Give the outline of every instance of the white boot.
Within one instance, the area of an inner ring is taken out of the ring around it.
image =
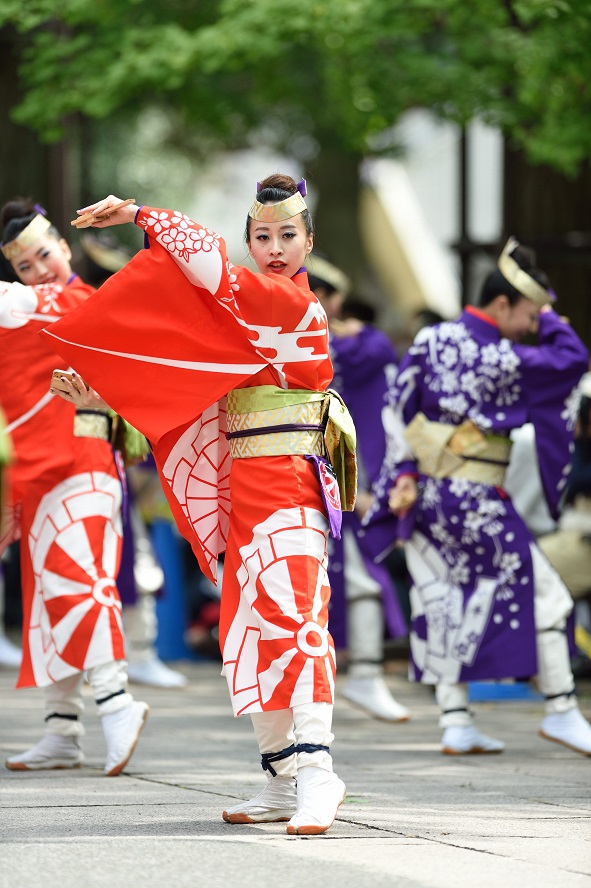
[[[166,688],[179,688],[187,686],[188,680],[183,674],[169,667],[159,659],[155,646],[157,634],[157,621],[154,597],[149,594],[141,594],[136,604],[124,606],[122,612],[123,628],[126,641],[126,654],[128,662],[127,675],[129,681],[148,686]],[[138,564],[136,560],[135,570],[138,571]],[[162,571],[156,563],[157,570]]]
[[[582,714],[579,708],[575,707],[562,712],[554,712],[547,714],[543,720],[539,733],[543,738],[560,744],[574,751],[586,756],[591,756],[591,726]]]
[[[23,753],[6,759],[5,764],[8,769],[15,771],[76,768],[81,766],[85,759],[76,736],[64,736],[57,734],[46,734],[35,746]]]
[[[101,716],[103,731],[107,746],[107,758],[104,773],[108,776],[117,776],[123,769],[131,758],[146,720],[150,711],[149,706],[144,702],[134,701],[123,708],[111,713]]]
[[[15,645],[2,633],[0,633],[0,666],[11,668],[19,669],[21,665],[22,655],[22,650]]]
[[[346,797],[346,788],[344,783],[335,773],[316,766],[298,767],[297,782],[297,812],[290,820],[286,829],[288,834],[295,835],[317,835],[326,832],[334,822],[339,807]]]
[[[142,662],[134,662],[130,661],[127,668],[128,678],[130,682],[154,687],[165,688],[185,688],[188,684],[188,679],[180,672],[169,667],[156,656],[154,656],[150,659]]]
[[[453,725],[445,728],[442,740],[442,753],[450,755],[477,754],[492,754],[504,752],[505,747],[504,742],[489,737],[481,733],[472,725]]]
[[[392,722],[404,722],[409,720],[411,716],[410,711],[393,697],[382,675],[378,674],[369,677],[355,676],[350,677],[342,692],[342,696],[354,705],[368,713],[371,717],[381,720]]]
[[[229,823],[238,824],[287,821],[296,813],[297,805],[296,781],[292,776],[268,776],[268,782],[264,789],[253,798],[228,809],[223,812],[223,820]]]

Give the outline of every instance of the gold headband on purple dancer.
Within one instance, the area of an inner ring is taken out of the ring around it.
[[[257,199],[253,204],[248,215],[254,220],[266,222],[276,222],[285,220],[297,215],[306,210],[307,208],[304,198],[307,192],[305,179],[302,179],[297,186],[297,190],[294,194],[283,200],[272,204],[266,204],[260,203]],[[257,185],[257,194],[261,189],[260,181]]]
[[[510,254],[518,247],[519,243],[514,237],[510,237],[506,244],[498,261],[498,268],[509,283],[524,296],[534,302],[538,308],[551,303],[556,297],[553,291],[545,288],[520,267]]]
[[[1,245],[0,249],[7,260],[12,261],[16,260],[22,253],[37,242],[41,236],[45,234],[52,226],[51,222],[43,215],[38,213],[24,229],[12,240],[5,244]]]

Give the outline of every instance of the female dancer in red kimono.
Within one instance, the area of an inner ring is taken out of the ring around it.
[[[8,474],[7,518],[3,524],[0,551],[20,537],[23,608],[23,658],[17,687],[37,686],[46,689],[46,733],[40,742],[24,753],[7,758],[6,765],[11,771],[79,767],[85,760],[78,741],[84,730],[79,718],[83,708],[81,689],[85,671],[92,687],[107,746],[106,774],[113,776],[121,772],[132,753],[149,710],[147,704],[134,701],[127,689],[120,602],[116,584],[121,548],[121,484],[109,438],[110,416],[79,411],[65,405],[47,390],[55,355],[38,332],[86,300],[93,291],[71,272],[69,247],[38,207],[16,200],[2,208],[3,238],[2,249],[7,277],[19,276],[21,283],[0,281],[0,399],[16,455]]]
[[[329,828],[345,795],[344,783],[333,773],[329,751],[335,671],[334,646],[327,627],[329,590],[326,568],[327,517],[340,520],[340,494],[323,457],[325,416],[330,403],[329,429],[348,421],[344,406],[324,392],[332,377],[326,315],[308,286],[303,263],[313,244],[312,222],[303,198],[305,184],[277,174],[260,184],[247,221],[246,240],[259,274],[228,262],[223,241],[217,234],[176,211],[126,205],[96,227],[135,221],[146,234],[148,247],[105,284],[85,306],[47,332],[57,350],[110,404],[148,437],[179,527],[191,542],[204,572],[214,579],[218,554],[226,549],[220,630],[224,666],[235,715],[251,714],[269,783],[256,798],[224,811],[224,820],[235,823],[288,820],[289,834],[317,834]],[[111,196],[79,212],[100,215],[119,201]]]

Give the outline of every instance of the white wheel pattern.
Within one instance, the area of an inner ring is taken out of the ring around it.
[[[121,513],[121,485],[118,478],[103,472],[88,472],[75,475],[59,483],[41,499],[29,532],[29,548],[35,582],[28,639],[32,665],[37,686],[43,686],[83,670],[124,656],[120,601],[116,585],[122,541]]]

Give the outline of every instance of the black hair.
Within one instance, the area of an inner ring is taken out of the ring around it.
[[[29,198],[25,198],[17,197],[4,204],[0,212],[0,219],[2,226],[2,243],[6,244],[17,238],[20,233],[26,228],[39,212],[38,206]],[[53,225],[46,231],[59,241],[61,236],[58,230]]]
[[[371,324],[375,324],[376,318],[376,311],[373,306],[359,298],[347,297],[343,305],[340,313],[341,319],[345,320],[349,318],[354,318],[365,323]]]
[[[510,305],[515,305],[522,299],[527,297],[511,284],[497,267],[488,275],[483,284],[479,295],[478,304],[482,307],[489,305],[497,296],[504,295],[508,298]],[[521,269],[545,289],[550,290],[550,282],[547,275],[540,269],[536,267],[536,253],[530,248],[519,245],[511,252],[511,258],[515,260]]]
[[[415,313],[414,318],[417,328],[421,328],[438,324],[444,321],[445,319],[443,315],[432,309],[427,308],[419,310]]]
[[[295,194],[298,190],[295,180],[286,174],[277,173],[269,176],[260,183],[261,186],[256,195],[256,200],[263,204],[268,203],[276,203],[285,200]],[[314,235],[314,228],[312,218],[308,208],[301,213],[301,216],[305,227],[306,235]],[[252,220],[249,215],[246,220],[245,239],[248,244],[250,240],[250,229]]]
[[[338,290],[335,286],[327,281],[323,278],[316,275],[308,270],[308,280],[310,289],[314,292],[318,289],[322,288],[326,292],[326,296],[329,297],[333,295]]]
[[[38,206],[29,198],[17,197],[5,203],[0,211],[0,221],[2,225],[2,245],[6,244],[16,239],[21,232],[28,226],[38,213]],[[11,263],[4,255],[0,252],[0,278],[7,281],[15,281],[19,279]],[[52,225],[46,232],[58,241],[62,238],[56,227]]]

